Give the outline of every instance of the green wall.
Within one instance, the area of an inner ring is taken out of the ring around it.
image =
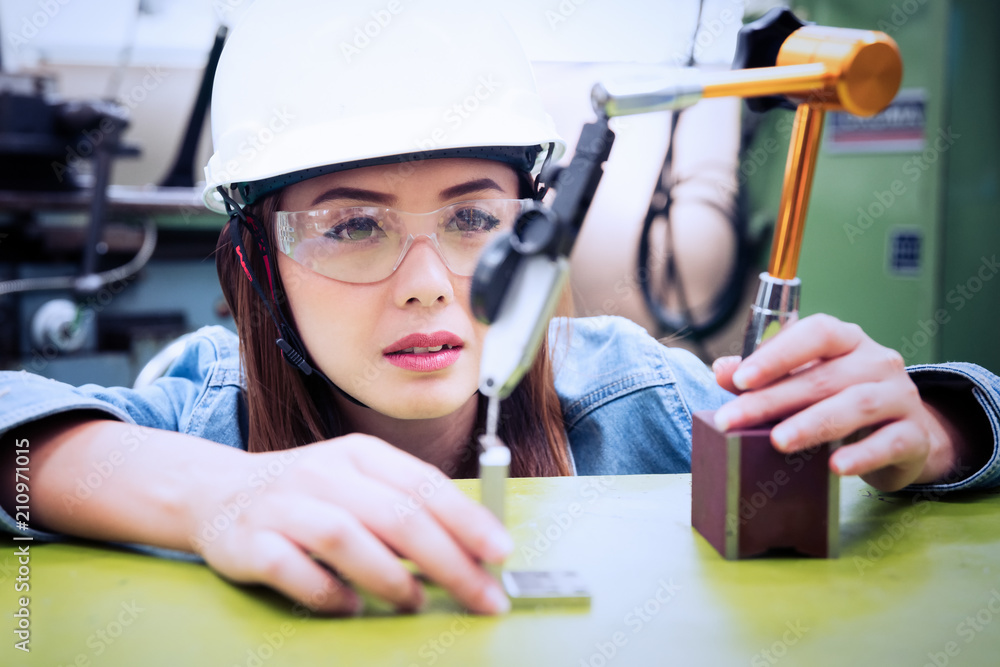
[[[806,0],[792,7],[799,16],[823,25],[884,30],[898,42],[904,61],[903,89],[920,89],[926,93],[926,139],[924,151],[846,154],[820,151],[798,272],[803,281],[802,313],[826,312],[861,325],[878,342],[900,350],[909,364],[964,359],[1000,372],[1000,275],[988,260],[1000,252],[1000,194],[998,184],[998,128],[991,118],[997,112],[1000,92],[1000,52],[994,36],[1000,27],[997,4],[983,1],[859,0]],[[758,227],[773,221],[777,211],[792,111],[773,111],[765,116],[762,127],[742,163],[760,166],[747,182],[753,224]],[[889,271],[890,237],[898,230],[922,235],[922,257],[919,269],[907,275]],[[775,137],[782,146],[781,151],[767,151]]]

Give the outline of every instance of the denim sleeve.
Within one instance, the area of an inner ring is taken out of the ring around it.
[[[934,484],[912,485],[907,490],[921,490],[950,491],[980,489],[1000,486],[1000,377],[975,364],[959,362],[940,364],[918,365],[907,369],[915,384],[922,390],[936,386],[968,391],[967,398],[961,407],[972,417],[984,416],[989,425],[992,441],[972,444],[989,449],[990,453],[984,465],[978,470],[965,470],[959,460],[957,472],[959,477],[957,481]]]
[[[132,451],[147,438],[143,427],[193,434],[235,447],[242,447],[242,441],[235,414],[229,421],[214,418],[230,401],[235,406],[241,379],[238,364],[238,338],[223,327],[204,327],[194,334],[182,354],[164,376],[145,388],[105,387],[90,383],[77,387],[23,371],[0,372],[0,433],[3,455],[14,456],[14,442],[3,435],[10,430],[49,416],[74,411],[94,411],[136,426],[122,437],[122,452]],[[6,508],[0,508],[0,527],[6,532],[29,536],[39,540],[60,539],[56,534],[33,529],[21,530]],[[30,465],[27,473],[30,487]]]
[[[550,343],[553,347],[557,391],[560,395],[568,439],[578,475],[682,473],[690,472],[691,414],[696,411],[716,408],[733,397],[718,386],[711,371],[690,352],[665,347],[636,324],[617,316],[564,320],[550,332]]]

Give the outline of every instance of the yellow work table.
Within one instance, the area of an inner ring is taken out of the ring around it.
[[[17,609],[15,546],[3,546],[1,584],[5,623],[1,665],[207,665],[257,667],[284,665],[477,665],[602,667],[608,665],[1000,665],[1000,492],[917,497],[904,494],[882,495],[853,478],[841,481],[841,556],[833,560],[786,558],[726,561],[690,526],[690,475],[666,475],[509,480],[508,523],[518,546],[508,566],[518,569],[576,570],[587,581],[592,597],[591,607],[518,611],[502,617],[470,617],[434,588],[426,611],[418,615],[398,616],[373,603],[366,618],[345,619],[316,617],[264,588],[231,586],[204,565],[158,559],[97,546],[32,544],[31,550],[31,654],[14,649],[12,609]],[[477,481],[458,482],[469,494],[478,494]]]

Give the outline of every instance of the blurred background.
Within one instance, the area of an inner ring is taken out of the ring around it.
[[[133,385],[170,358],[166,346],[187,332],[212,323],[234,328],[216,278],[214,248],[224,218],[201,207],[202,168],[213,150],[206,113],[216,52],[250,0],[0,0],[0,368],[26,370],[75,384]],[[803,314],[826,312],[861,325],[878,342],[900,350],[908,363],[967,360],[1000,372],[1000,132],[994,119],[1000,104],[1000,5],[984,0],[804,0],[788,3],[748,0],[547,0],[498,2],[531,57],[543,97],[571,151],[583,123],[593,119],[589,91],[596,81],[646,82],[678,67],[729,68],[740,27],[775,6],[789,6],[801,19],[832,26],[882,30],[898,41],[904,60],[903,88],[890,108],[870,120],[828,113],[800,260]],[[633,319],[668,344],[688,347],[706,360],[739,352],[747,309],[766,263],[777,210],[793,112],[782,109],[753,114],[739,99],[706,100],[680,113],[665,112],[613,119],[617,140],[573,256],[573,294],[577,315],[617,314]]]

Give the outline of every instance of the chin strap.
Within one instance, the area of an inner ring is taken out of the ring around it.
[[[230,239],[244,273],[259,296],[280,335],[275,342],[281,351],[284,360],[307,376],[315,373],[330,386],[356,405],[367,407],[330,380],[323,372],[309,364],[306,358],[305,348],[292,327],[288,324],[279,308],[274,308],[271,304],[277,305],[272,270],[272,256],[265,232],[251,217],[247,216],[238,203],[221,187],[217,188],[225,204],[229,218]],[[272,299],[268,299],[247,262],[248,256],[242,240],[241,227],[245,227],[256,242],[265,266]]]

